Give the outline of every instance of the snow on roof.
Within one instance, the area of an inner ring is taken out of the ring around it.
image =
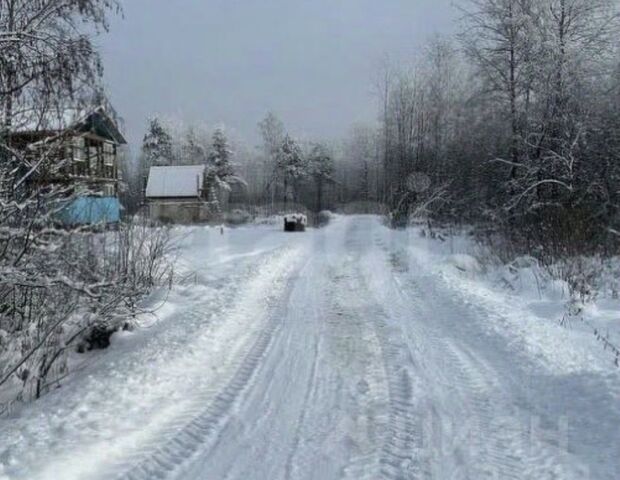
[[[68,108],[61,110],[52,110],[43,112],[39,112],[29,109],[18,112],[13,116],[13,130],[17,133],[44,132],[60,132],[71,129],[83,129],[84,127],[93,128],[92,121],[96,115],[101,119],[100,123],[108,135],[120,144],[126,144],[126,141],[115,122],[109,115],[105,106],[99,106],[92,109]]]
[[[196,197],[200,196],[203,185],[205,166],[201,165],[193,165],[189,166],[173,166],[151,167],[149,173],[146,192],[146,198],[165,198]]]

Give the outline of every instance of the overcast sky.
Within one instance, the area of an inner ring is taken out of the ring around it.
[[[455,14],[450,0],[128,0],[124,2],[124,18],[113,18],[111,32],[99,40],[105,63],[105,81],[115,107],[125,119],[129,139],[136,147],[144,132],[147,117],[157,113],[210,124],[223,123],[251,142],[257,141],[256,124],[270,110],[276,112],[294,134],[314,138],[323,137],[334,138],[345,134],[353,123],[375,120],[376,104],[372,92],[372,77],[382,55],[388,52],[395,58],[406,58],[413,55],[430,35],[436,32],[452,32]]]

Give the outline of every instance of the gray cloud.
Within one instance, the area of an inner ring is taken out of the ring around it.
[[[106,82],[113,102],[126,121],[129,139],[135,144],[141,139],[147,117],[154,113],[174,115],[189,121],[223,122],[251,140],[256,139],[256,124],[269,109],[277,112],[294,133],[317,137],[333,137],[344,134],[353,122],[374,120],[376,108],[372,94],[372,76],[380,57],[387,51],[399,58],[411,57],[428,36],[437,31],[451,32],[454,13],[449,0],[223,0],[126,0],[124,18],[113,18],[111,33],[99,38],[106,69]]]

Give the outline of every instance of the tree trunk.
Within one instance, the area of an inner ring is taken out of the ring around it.
[[[13,109],[15,81],[15,72],[10,65],[5,73],[6,79],[5,89],[7,93],[2,106],[3,112],[2,124],[0,127],[0,145],[7,148],[0,148],[0,162],[5,163],[9,160],[10,156],[8,148],[10,148],[11,133],[13,125]],[[15,31],[15,15],[13,2],[9,2],[7,6],[7,23],[8,31]]]
[[[514,24],[514,17],[513,2],[511,1],[509,5],[510,31],[510,56],[509,73],[510,81],[509,87],[511,118],[511,159],[514,164],[519,163],[518,138],[518,129],[517,96],[516,73],[516,34]],[[511,178],[515,178],[517,173],[515,165],[511,170]]]

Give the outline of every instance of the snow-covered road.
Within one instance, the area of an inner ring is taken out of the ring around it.
[[[95,358],[59,389],[0,422],[0,480],[141,479],[441,479],[620,479],[620,380],[617,370],[603,365],[596,346],[565,369],[553,363],[549,358],[517,336],[513,338],[506,306],[464,290],[424,260],[424,242],[405,233],[388,231],[375,216],[339,217],[330,227],[301,234],[285,234],[272,227],[247,227],[220,234],[216,229],[195,229],[184,239],[178,269],[189,273],[159,312],[160,319],[136,333],[117,335],[112,347]]]

